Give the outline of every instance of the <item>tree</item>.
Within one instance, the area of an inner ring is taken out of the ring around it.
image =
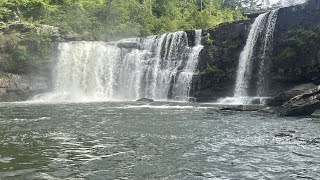
[[[134,36],[142,36],[186,29],[190,29],[209,28],[221,23],[236,20],[242,18],[240,11],[241,4],[240,0],[141,0],[0,0],[0,20],[5,22],[14,21],[18,19],[23,21],[30,20],[40,23],[47,24],[59,27],[61,31],[70,32],[75,32],[90,39],[105,40],[112,40],[125,37]]]

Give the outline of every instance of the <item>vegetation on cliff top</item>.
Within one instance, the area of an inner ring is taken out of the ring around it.
[[[70,32],[75,32],[89,39],[110,40],[132,36],[142,36],[180,30],[193,29],[204,29],[212,27],[222,23],[242,19],[243,17],[238,6],[226,3],[222,0],[129,0],[1,0],[0,5],[0,21],[6,22],[21,21],[27,21],[32,23],[47,24],[59,27],[61,31]]]
[[[48,31],[39,33],[35,28],[45,24],[51,25],[59,28],[60,32],[64,34],[79,34],[83,39],[94,40],[114,40],[126,37],[139,36],[144,36],[166,32],[190,29],[205,29],[210,28],[222,23],[242,19],[244,18],[242,14],[243,11],[261,8],[262,0],[157,0],[0,0],[0,58],[7,60],[0,63],[0,69],[15,73],[25,68],[26,64],[33,66],[49,62],[50,49],[53,49],[50,37],[53,33]],[[18,23],[16,22],[32,26],[25,32],[15,29],[10,29],[10,24]],[[214,40],[211,36],[206,36],[204,40],[204,44],[211,44]]]
[[[184,1],[178,0],[0,0],[0,60],[0,69],[6,72],[17,73],[24,73],[26,69],[31,70],[37,69],[36,67],[42,67],[42,64],[50,63],[50,53],[54,47],[50,38],[52,31],[37,32],[43,23],[59,28],[60,34],[67,34],[77,37],[80,35],[82,39],[93,40],[116,40],[122,38],[136,36],[144,36],[172,31],[191,29],[203,29],[215,26],[222,23],[244,18],[238,8],[223,3],[223,0],[188,0]]]

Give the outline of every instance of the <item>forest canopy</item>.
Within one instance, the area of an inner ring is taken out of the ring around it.
[[[210,28],[222,23],[236,20],[243,19],[242,10],[250,8],[256,8],[263,2],[256,0],[161,0],[0,0],[0,21],[6,22],[13,22],[17,21],[35,24],[46,24],[59,27],[61,31],[77,33],[85,37],[100,40],[112,40],[124,37],[141,36],[191,29],[205,29]]]

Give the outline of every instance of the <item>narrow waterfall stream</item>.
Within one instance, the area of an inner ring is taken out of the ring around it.
[[[247,97],[248,95],[248,86],[252,73],[252,58],[254,54],[254,48],[257,42],[259,36],[264,26],[264,22],[267,15],[267,13],[260,15],[256,18],[256,19],[252,26],[245,46],[243,50],[240,55],[238,68],[237,72],[237,76],[235,88],[234,93],[234,97]]]
[[[157,100],[168,100],[187,101],[189,98],[189,92],[193,75],[197,65],[199,53],[202,49],[201,40],[202,30],[195,30],[195,44],[192,48],[188,44],[188,37],[187,33],[183,31],[144,38],[138,38],[126,39],[111,43],[103,42],[68,42],[59,44],[59,55],[54,74],[54,91],[50,93],[40,95],[34,98],[35,100],[46,101],[112,101],[114,100],[127,101],[135,100],[141,98],[149,98]]]
[[[266,80],[266,71],[269,67],[268,66],[268,62],[266,62],[270,55],[273,43],[273,36],[276,23],[277,19],[278,11],[280,9],[277,9],[270,12],[269,17],[267,21],[264,39],[263,42],[263,51],[261,56],[261,60],[259,66],[259,71],[257,85],[257,96],[261,97],[264,96],[265,96],[265,89],[269,87],[266,86],[268,86]]]
[[[234,92],[234,97],[230,97],[224,98],[219,100],[219,103],[228,104],[250,104],[254,101],[259,100],[261,104],[261,100],[265,96],[266,80],[265,73],[268,67],[268,63],[267,61],[269,57],[271,47],[272,47],[273,36],[275,25],[277,20],[277,16],[278,10],[273,10],[273,11],[262,14],[257,17],[252,25],[244,48],[240,55]],[[253,68],[255,63],[259,64],[258,68],[259,68],[257,75],[253,75]],[[257,76],[255,84],[255,87],[251,87],[253,76]],[[260,40],[262,44],[261,50],[257,49],[257,45]],[[254,94],[251,92],[254,91]]]

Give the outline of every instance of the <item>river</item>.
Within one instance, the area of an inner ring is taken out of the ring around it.
[[[275,179],[320,179],[320,120],[315,118],[280,118],[274,115],[255,112],[242,112],[220,111],[218,105],[168,102],[158,102],[147,105],[142,103],[128,102],[103,102],[99,103],[53,104],[37,103],[0,103],[0,179],[127,179]]]

